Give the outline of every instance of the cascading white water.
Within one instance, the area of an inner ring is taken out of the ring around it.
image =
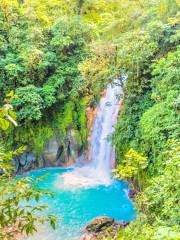
[[[93,169],[95,176],[104,181],[109,183],[111,176],[111,171],[112,161],[115,158],[114,149],[111,143],[108,139],[112,134],[114,129],[114,125],[116,121],[119,109],[119,97],[121,88],[116,80],[113,84],[109,84],[107,88],[106,94],[101,100],[99,104],[96,118],[94,124],[91,139],[91,166]]]
[[[97,113],[94,123],[91,138],[91,143],[90,158],[88,162],[89,163],[82,167],[75,167],[73,171],[65,173],[61,177],[61,182],[63,178],[63,183],[64,187],[89,187],[97,185],[107,185],[111,184],[111,170],[112,162],[115,158],[114,149],[109,140],[108,141],[108,137],[112,135],[116,121],[119,109],[119,97],[121,93],[121,86],[117,79],[113,83],[108,85],[105,96],[101,98],[101,100],[98,106]]]

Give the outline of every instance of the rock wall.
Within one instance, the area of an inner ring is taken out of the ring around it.
[[[58,167],[69,166],[73,164],[76,160],[80,154],[83,146],[80,146],[77,141],[75,136],[75,132],[74,130],[70,130],[67,135],[66,139],[63,139],[59,134],[55,133],[54,136],[46,141],[44,149],[40,155],[38,156],[33,153],[31,149],[27,149],[25,152],[18,156],[15,160],[15,165],[16,169],[15,172],[21,173],[26,172],[33,169],[48,167]]]
[[[47,139],[43,150],[38,156],[34,153],[32,149],[28,149],[23,153],[16,158],[14,163],[15,167],[15,173],[21,174],[30,170],[48,167],[66,167],[74,164],[78,157],[82,154],[82,150],[87,146],[81,145],[77,142],[75,131],[72,129],[67,132],[66,138],[59,135],[56,131],[51,139]],[[97,109],[89,107],[86,110],[87,123],[87,127],[89,134],[87,142],[90,147],[90,135]],[[88,155],[89,151],[87,147],[86,152],[84,150],[84,155],[86,159],[89,159]]]

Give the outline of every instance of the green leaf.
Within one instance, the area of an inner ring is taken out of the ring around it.
[[[50,223],[51,227],[55,230],[56,226],[55,221],[54,219],[50,219]]]
[[[10,124],[9,123],[7,120],[0,118],[0,128],[3,130],[7,130]]]

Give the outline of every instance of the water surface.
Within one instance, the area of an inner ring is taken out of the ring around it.
[[[90,187],[69,188],[60,183],[61,189],[58,184],[56,183],[60,181],[59,175],[62,175],[66,172],[70,172],[74,169],[63,169],[55,168],[53,169],[44,169],[33,171],[25,175],[35,178],[48,174],[49,175],[40,182],[39,181],[39,186],[43,189],[56,192],[53,199],[44,195],[41,199],[39,203],[49,206],[48,212],[51,213],[56,214],[60,220],[58,224],[57,229],[54,231],[48,226],[41,227],[40,225],[38,233],[33,236],[28,238],[28,240],[72,240],[79,239],[85,226],[89,221],[98,216],[108,216],[120,221],[132,221],[135,217],[135,210],[132,202],[128,198],[127,193],[128,189],[128,185],[126,183],[119,181],[112,181],[111,185],[106,186],[102,185]]]

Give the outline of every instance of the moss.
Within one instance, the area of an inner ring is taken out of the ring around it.
[[[63,136],[65,136],[68,129],[73,128],[74,124],[74,119],[73,112],[74,114],[75,105],[72,101],[68,102],[64,105],[63,111],[60,110],[60,112],[54,114],[54,119],[53,121],[55,126],[61,134]]]
[[[56,108],[51,116],[47,116],[39,122],[35,124],[34,121],[30,124],[22,126],[16,129],[12,129],[7,140],[7,145],[9,148],[13,145],[19,146],[23,145],[28,147],[34,152],[36,156],[39,156],[42,152],[45,146],[46,141],[52,138],[57,133],[61,138],[62,143],[66,141],[68,131],[71,129],[75,129],[75,136],[79,146],[85,145],[86,143],[88,132],[87,134],[87,130],[86,107],[88,103],[88,98],[82,98],[75,101],[68,101],[63,107],[58,109]]]
[[[38,127],[36,133],[35,132],[35,137],[33,139],[33,149],[36,155],[40,155],[43,150],[45,146],[46,141],[52,137],[53,137],[54,132],[53,129],[47,126],[43,126],[42,128]]]
[[[88,133],[87,130],[87,124],[86,111],[87,103],[88,103],[86,98],[84,98],[79,102],[81,103],[77,103],[76,108],[77,106],[77,140],[78,140],[80,144],[82,144],[86,142]]]

